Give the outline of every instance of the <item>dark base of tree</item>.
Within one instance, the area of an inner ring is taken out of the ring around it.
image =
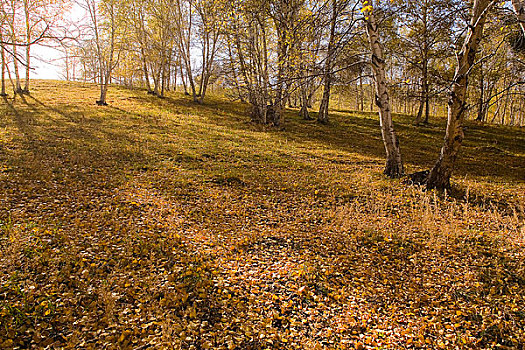
[[[306,106],[304,106],[300,109],[299,114],[303,120],[311,120],[313,119],[310,115]]]
[[[252,107],[251,118],[254,123],[273,126],[280,126],[280,118],[275,111],[273,105],[268,105],[266,109],[266,114],[261,113],[261,109],[260,109],[255,106]]]
[[[6,93],[0,93],[0,97],[6,97],[9,95]]]
[[[517,31],[517,32],[511,35],[508,39],[509,43],[510,43],[513,50],[514,51],[518,53],[525,53],[525,36],[521,31]]]
[[[406,184],[415,185],[419,185],[421,186],[426,185],[430,171],[428,170],[423,170],[425,171],[421,171],[410,174],[407,175],[407,179],[403,182]]]
[[[106,106],[108,105],[107,102],[98,100],[96,102],[97,105],[102,106]]]
[[[317,117],[317,122],[321,124],[325,125],[329,123],[328,112],[326,107],[321,106]]]
[[[166,97],[162,94],[154,91],[147,91],[148,96],[149,95],[152,95],[157,97],[159,98],[163,98]]]
[[[435,189],[439,191],[449,190],[451,189],[450,178],[450,173],[445,170],[442,166],[439,160],[434,167],[430,172],[427,179],[426,185],[427,189]]]
[[[388,176],[388,177],[393,179],[403,177],[404,173],[403,165],[398,163],[394,161],[388,161],[387,159],[387,163],[385,167],[385,170],[383,171],[384,175]]]
[[[426,170],[408,174],[403,182],[404,184],[411,185],[422,186],[426,190],[430,190],[435,189],[442,194],[444,192],[453,197],[457,199],[461,199],[465,197],[465,191],[462,191],[457,188],[452,187],[449,180],[444,180],[443,182],[444,178],[439,178],[443,181],[432,182],[431,184],[430,179],[431,171]]]

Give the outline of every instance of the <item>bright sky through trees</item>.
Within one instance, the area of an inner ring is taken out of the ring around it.
[[[49,45],[45,43],[35,45],[33,49],[34,59],[34,63],[31,72],[31,78],[38,79],[64,80],[64,53],[62,49],[55,44]],[[84,21],[86,15],[81,7],[75,4],[74,4],[71,9],[64,17],[66,21],[78,25]]]

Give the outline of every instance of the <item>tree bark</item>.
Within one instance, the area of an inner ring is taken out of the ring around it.
[[[429,175],[427,182],[427,188],[431,189],[435,188],[439,190],[450,188],[450,178],[452,174],[456,160],[464,138],[464,134],[463,125],[467,108],[466,104],[468,83],[468,79],[471,69],[475,62],[475,56],[482,38],[483,30],[488,11],[494,2],[487,0],[474,0],[472,13],[467,36],[463,44],[462,49],[457,56],[458,60],[448,103],[448,118],[445,139],[439,158]]]
[[[17,46],[16,29],[15,25],[16,21],[16,13],[14,9],[10,15],[9,24],[11,32],[11,40],[13,44],[12,48],[13,64],[13,70],[15,75],[14,94],[20,94],[23,92],[20,81],[19,69],[18,54]],[[11,0],[11,6],[13,10],[16,6],[15,1]]]
[[[337,9],[337,0],[332,0],[332,13],[330,21],[330,29],[329,40],[327,50],[327,55],[324,67],[323,75],[324,81],[323,93],[317,120],[322,124],[326,124],[329,122],[328,115],[330,96],[332,77],[332,64],[334,56],[335,51],[334,46],[336,25],[338,12]]]
[[[424,104],[424,100],[421,95],[421,97],[419,103],[418,114],[417,112],[415,123],[413,123],[417,126],[419,126],[421,123],[422,118],[423,114]],[[423,90],[424,89],[420,90],[423,91]]]
[[[23,90],[23,93],[30,94],[30,64],[31,58],[30,54],[31,46],[31,38],[30,17],[28,0],[24,0],[25,27],[26,31],[26,44],[25,53],[26,57],[25,74],[25,81]]]
[[[187,78],[193,101],[198,103],[198,96],[192,70],[191,57],[191,45],[192,21],[193,17],[192,12],[193,7],[189,6],[187,17],[188,21],[185,23],[184,13],[181,1],[177,1],[177,11],[174,12],[176,16],[173,21],[176,25],[177,39],[177,43],[182,61],[186,72],[186,78]]]
[[[382,45],[380,44],[379,37],[378,28],[375,17],[374,9],[365,12],[366,18],[366,29],[371,52],[371,65],[375,82],[376,96],[376,104],[379,109],[380,122],[382,137],[386,153],[386,165],[384,170],[384,174],[392,178],[396,178],[403,175],[404,171],[399,144],[394,128],[392,117],[389,92],[387,86],[385,68],[385,63]],[[364,6],[369,2],[363,2]]]
[[[288,45],[286,41],[286,36],[287,32],[285,28],[280,27],[277,34],[278,38],[278,42],[277,44],[278,48],[277,57],[278,61],[277,84],[275,92],[275,97],[273,105],[273,124],[276,126],[280,126],[283,121],[283,108],[285,89],[284,90],[285,82],[284,83],[285,75],[285,70],[286,62],[285,62],[287,53]]]
[[[209,82],[213,72],[213,67],[216,51],[216,46],[219,39],[219,35],[218,32],[209,33],[209,32],[205,34],[205,42],[204,46],[207,50],[203,50],[203,65],[201,75],[201,82],[199,90],[199,103],[204,103],[204,99],[208,88]]]
[[[478,114],[476,120],[480,122],[484,121],[484,115],[485,117],[484,109],[485,105],[484,100],[484,93],[485,95],[484,86],[485,84],[483,72],[483,65],[481,62],[480,67],[480,93],[478,101],[479,106],[478,107]]]
[[[311,120],[312,118],[309,113],[308,108],[308,96],[307,92],[308,86],[306,80],[306,78],[303,72],[303,75],[300,90],[301,95],[300,98],[301,108],[299,113],[301,117],[305,120]]]
[[[93,0],[90,4],[88,1],[88,6],[90,6],[90,14],[92,21],[97,49],[97,54],[100,67],[100,98],[96,102],[97,105],[103,106],[107,105],[107,93],[111,78],[112,72],[115,67],[115,57],[116,23],[114,2],[111,2],[107,5],[109,6],[108,11],[110,26],[110,37],[108,57],[105,56],[101,47],[101,42],[98,23],[96,5]]]
[[[360,72],[359,79],[359,90],[360,100],[359,111],[363,112],[364,110],[364,93],[363,84],[362,75]]]
[[[1,67],[1,78],[0,76],[1,81],[0,83],[1,85],[0,96],[4,97],[7,96],[6,89],[5,72],[6,74],[6,59],[5,54],[4,47],[0,45],[0,49]],[[1,31],[0,32],[0,41],[3,41],[3,39]]]
[[[512,4],[517,16],[520,26],[522,30],[522,33],[525,37],[525,1],[523,0],[511,0]]]
[[[427,82],[425,86],[425,115],[424,124],[428,124],[429,123],[430,107],[429,85],[429,84],[428,85],[428,79]]]
[[[141,43],[141,46],[142,66],[143,70],[144,78],[148,94],[151,94],[152,92],[150,81],[147,64],[147,61],[144,48]]]

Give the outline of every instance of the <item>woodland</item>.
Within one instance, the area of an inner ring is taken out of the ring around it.
[[[525,1],[453,0],[4,0],[0,1],[0,349],[525,349]],[[60,67],[60,80],[41,80],[32,78],[44,61]],[[61,53],[57,60],[39,54],[44,46]]]

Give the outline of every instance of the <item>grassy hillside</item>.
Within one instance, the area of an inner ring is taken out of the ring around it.
[[[139,91],[111,88],[108,107],[96,107],[97,89],[91,85],[38,81],[31,96],[0,100],[0,348],[144,349],[148,348],[221,349],[371,349],[423,348],[523,349],[525,345],[525,129],[469,124],[456,175],[454,197],[443,196],[382,177],[383,153],[377,116],[334,110],[328,127],[300,120],[291,110],[282,130],[264,130],[248,122],[246,106],[217,97],[200,107],[178,93],[161,100]],[[396,125],[409,171],[428,169],[436,159],[443,136],[443,120],[423,128],[413,127],[407,117],[397,116]]]

